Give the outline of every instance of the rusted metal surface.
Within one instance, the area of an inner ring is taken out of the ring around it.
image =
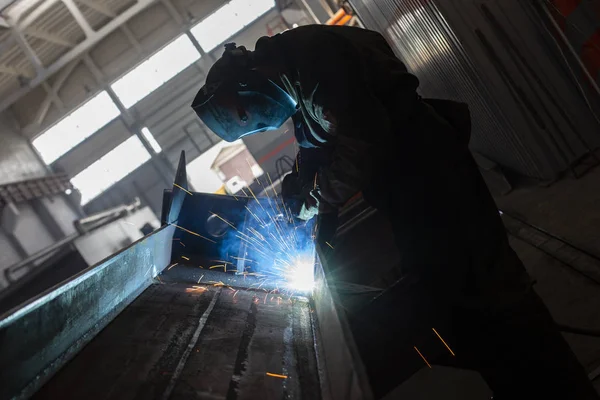
[[[27,398],[49,379],[152,282],[153,277],[166,266],[170,258],[173,227],[165,227],[144,238],[106,260],[76,275],[65,282],[0,317],[0,372],[0,398]]]
[[[63,398],[106,399],[111,398],[146,399],[150,398],[175,399],[203,398],[208,399],[320,399],[320,386],[313,343],[309,303],[306,299],[270,294],[263,292],[208,285],[192,285],[185,283],[155,283],[141,295],[48,383],[35,395],[36,399]],[[267,373],[286,376],[287,378],[267,375]]]

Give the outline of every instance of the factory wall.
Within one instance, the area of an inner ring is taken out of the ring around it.
[[[61,194],[8,206],[0,207],[0,290],[7,285],[4,275],[5,269],[62,238],[74,232],[73,222],[78,216],[77,210],[68,202],[65,194]],[[0,185],[45,176],[49,172],[46,166],[36,153],[27,139],[20,134],[18,123],[9,112],[0,113]]]
[[[207,0],[203,1],[183,0],[175,0],[171,2],[179,14],[185,16],[183,23],[177,22],[163,2],[154,3],[127,22],[127,28],[132,34],[131,38],[122,30],[116,30],[100,41],[89,53],[89,58],[102,74],[102,81],[112,82],[185,31],[189,25],[202,19],[227,2],[223,0]],[[100,90],[104,82],[100,83],[85,58],[68,66],[48,80],[49,86],[54,86],[65,72],[71,69],[58,91],[58,96],[64,105],[62,109],[52,103],[47,114],[40,123],[37,119],[40,105],[44,103],[47,95],[43,87],[39,86],[14,104],[11,108],[21,127],[25,128],[25,133],[31,137],[36,136]]]
[[[594,109],[598,110],[598,93],[588,90],[589,82],[584,79],[579,65],[567,57],[549,18],[531,2],[522,2],[515,0],[465,2],[461,1],[351,0],[352,4],[366,27],[380,31],[393,46],[398,55],[421,81],[420,92],[425,97],[449,98],[469,103],[473,119],[472,149],[506,168],[527,176],[543,180],[555,180],[562,171],[568,170],[590,151],[600,146],[600,138],[597,133],[600,126]]]
[[[135,126],[146,126],[162,148],[162,152],[84,207],[87,213],[92,213],[140,198],[143,204],[148,206],[159,216],[163,190],[170,187],[181,152],[185,151],[187,164],[221,141],[197,117],[190,106],[195,95],[204,82],[208,70],[224,50],[219,46],[131,107],[129,111],[135,120]],[[69,174],[75,174],[90,164],[95,158],[115,147],[133,133],[127,126],[124,117],[119,117],[68,153],[54,164]],[[276,176],[275,162],[282,154],[294,155],[289,132],[281,136],[284,131],[289,131],[289,127],[276,132],[271,132],[256,136],[244,141],[254,157],[265,171]],[[268,34],[274,34],[286,29],[289,25],[276,10],[272,10],[227,41],[253,49],[257,39]],[[267,154],[271,155],[259,162]],[[283,141],[287,146],[280,147]],[[309,20],[302,14],[305,22]],[[167,172],[161,174],[160,169]]]
[[[294,137],[293,124],[291,120],[286,122],[280,129],[246,137],[243,140],[247,147],[263,170],[274,182],[281,177],[282,173],[290,170],[294,161],[297,150],[297,144]]]
[[[19,133],[19,128],[16,121],[9,112],[4,112],[0,114],[0,184],[19,181],[24,179],[44,176],[47,172],[46,166],[35,153],[28,140]]]
[[[134,135],[140,136],[140,128],[147,127],[162,149],[155,154],[149,151],[152,157],[128,176],[85,205],[85,212],[91,213],[132,201],[136,197],[158,214],[160,210],[163,189],[170,187],[181,151],[185,151],[188,163],[221,140],[206,128],[189,107],[195,94],[202,84],[210,67],[222,53],[222,46],[218,46],[208,54],[203,53],[199,59],[153,92],[132,106],[53,162],[50,167],[56,172],[64,172],[72,178]],[[50,102],[45,90],[39,86],[13,105],[11,111],[24,136],[33,139],[94,96],[103,91],[110,93],[110,85],[133,68],[180,35],[187,35],[190,28],[226,3],[222,0],[196,2],[188,0],[175,0],[171,2],[184,21],[177,21],[166,2],[157,2],[127,22],[127,31],[116,30],[98,43],[89,53],[49,79],[48,84],[54,88],[61,104],[60,108],[54,101]],[[258,37],[279,33],[295,24],[304,24],[312,22],[300,6],[290,3],[291,8],[281,13],[274,8],[228,40],[252,49]],[[281,143],[276,139],[253,143],[249,151],[260,156],[272,152]]]

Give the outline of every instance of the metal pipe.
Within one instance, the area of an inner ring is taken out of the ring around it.
[[[336,25],[346,14],[345,10],[342,8],[341,8],[324,24],[329,25]]]
[[[346,15],[342,17],[339,21],[334,24],[340,26],[346,25],[352,18],[352,15],[346,14]]]
[[[68,236],[43,249],[42,249],[17,263],[9,267],[5,271],[5,275],[10,282],[8,274],[13,273],[21,269],[39,258],[52,252],[59,249],[67,244],[68,244],[80,237],[80,233],[76,233]]]
[[[118,206],[78,220],[74,222],[75,226],[79,228],[83,225],[90,224],[97,221],[109,216],[113,216],[124,211],[132,211],[141,205],[140,199],[136,197],[133,203]]]

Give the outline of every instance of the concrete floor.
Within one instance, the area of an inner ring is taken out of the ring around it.
[[[579,179],[568,176],[548,187],[532,186],[515,190],[508,195],[495,197],[499,208],[520,218],[600,258],[600,167],[596,167]],[[600,330],[600,285],[586,278],[572,269],[520,239],[511,236],[511,244],[522,259],[528,271],[537,282],[535,288],[545,302],[558,323]],[[566,333],[565,337],[582,363],[591,374],[598,374],[600,365],[600,338],[570,334]],[[575,266],[584,256],[574,253],[566,261]],[[600,262],[596,261],[594,266],[589,270],[588,275],[593,276],[600,271]],[[600,378],[597,377],[594,382],[600,394]]]
[[[495,195],[499,208],[600,257],[600,167],[596,167],[578,180],[568,176],[547,187],[533,186],[517,189],[506,195]],[[557,322],[573,326],[600,330],[600,286],[551,256],[563,251],[569,263],[576,264],[584,258],[575,251],[566,252],[549,241],[543,251],[511,234],[510,243],[523,261],[528,272],[536,281],[535,289],[545,302]],[[424,368],[386,397],[386,400],[406,399],[415,400],[480,400],[489,399],[491,393],[485,383],[477,373],[434,365],[432,369]],[[600,373],[600,338],[564,333],[565,337],[591,377]],[[596,262],[588,271],[600,273],[600,262]],[[600,394],[600,377],[595,377],[594,384]]]

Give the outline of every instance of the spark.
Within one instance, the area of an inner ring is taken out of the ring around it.
[[[179,241],[180,245],[183,245],[181,246],[186,247],[184,243],[180,241],[180,243]]]
[[[243,188],[240,188],[240,189],[245,196],[248,197],[247,193],[245,192]]]
[[[334,248],[330,243],[326,241],[325,243],[332,249],[334,249]]]
[[[236,290],[235,293],[234,293],[232,298],[236,298],[234,297],[238,294],[239,290]]]
[[[264,304],[266,304],[267,296],[268,298],[268,292],[265,296],[264,300]]]
[[[262,241],[265,241],[265,239],[263,235],[261,234],[255,229],[251,227],[249,227],[248,230],[254,234],[256,236]]]
[[[226,264],[222,264],[224,265],[218,265],[210,266],[209,269],[219,268],[223,268],[226,267]]]
[[[186,232],[202,238],[213,243],[217,243],[216,242],[203,236],[199,234],[184,228],[174,224],[170,224]]]
[[[318,173],[315,173],[314,184],[313,190],[314,189],[316,189],[317,185],[317,179]]]
[[[289,376],[278,374],[267,372],[266,371],[266,375],[269,376],[283,379],[287,379],[288,377]]]
[[[198,291],[203,292],[207,290],[205,287],[194,286],[191,288],[186,288],[186,292],[191,292]]]
[[[231,258],[234,259],[243,261],[254,262],[254,261],[249,259],[237,257],[232,256]]]
[[[169,266],[167,270],[169,270],[175,266],[179,264],[177,263],[172,264],[171,266]]]
[[[204,276],[204,274],[202,274],[202,275],[199,279],[197,283],[199,284]]]
[[[414,348],[424,361],[430,369],[431,368],[432,368],[431,366],[426,359],[421,353],[416,346],[413,346]]]
[[[189,261],[190,259],[189,258],[185,256],[181,256],[181,258],[182,258]]]
[[[254,239],[240,232],[238,232],[246,237],[239,236],[237,235],[235,236],[243,240],[249,244],[253,246],[254,250],[255,250],[262,254],[266,256],[266,254],[257,248],[256,245],[257,244],[261,247],[266,251],[268,251],[265,246],[258,242]]]
[[[246,206],[245,207],[250,213],[260,224],[264,226],[265,225],[267,225],[257,216]]]
[[[433,332],[435,333],[445,346],[450,352],[453,355],[451,356],[455,356],[455,354],[449,346],[444,340],[441,336],[436,330],[435,328],[432,328]]]
[[[260,201],[258,201],[258,200],[254,193],[250,187],[248,187],[249,190],[252,195],[256,201],[266,214],[267,212],[262,205]]]
[[[224,222],[233,228],[237,230],[237,229],[234,225],[217,214],[212,212],[211,213],[211,214],[222,220]]]
[[[194,195],[192,193],[179,185],[175,183],[173,183],[173,187],[174,186],[182,190],[188,194],[190,195]]]

